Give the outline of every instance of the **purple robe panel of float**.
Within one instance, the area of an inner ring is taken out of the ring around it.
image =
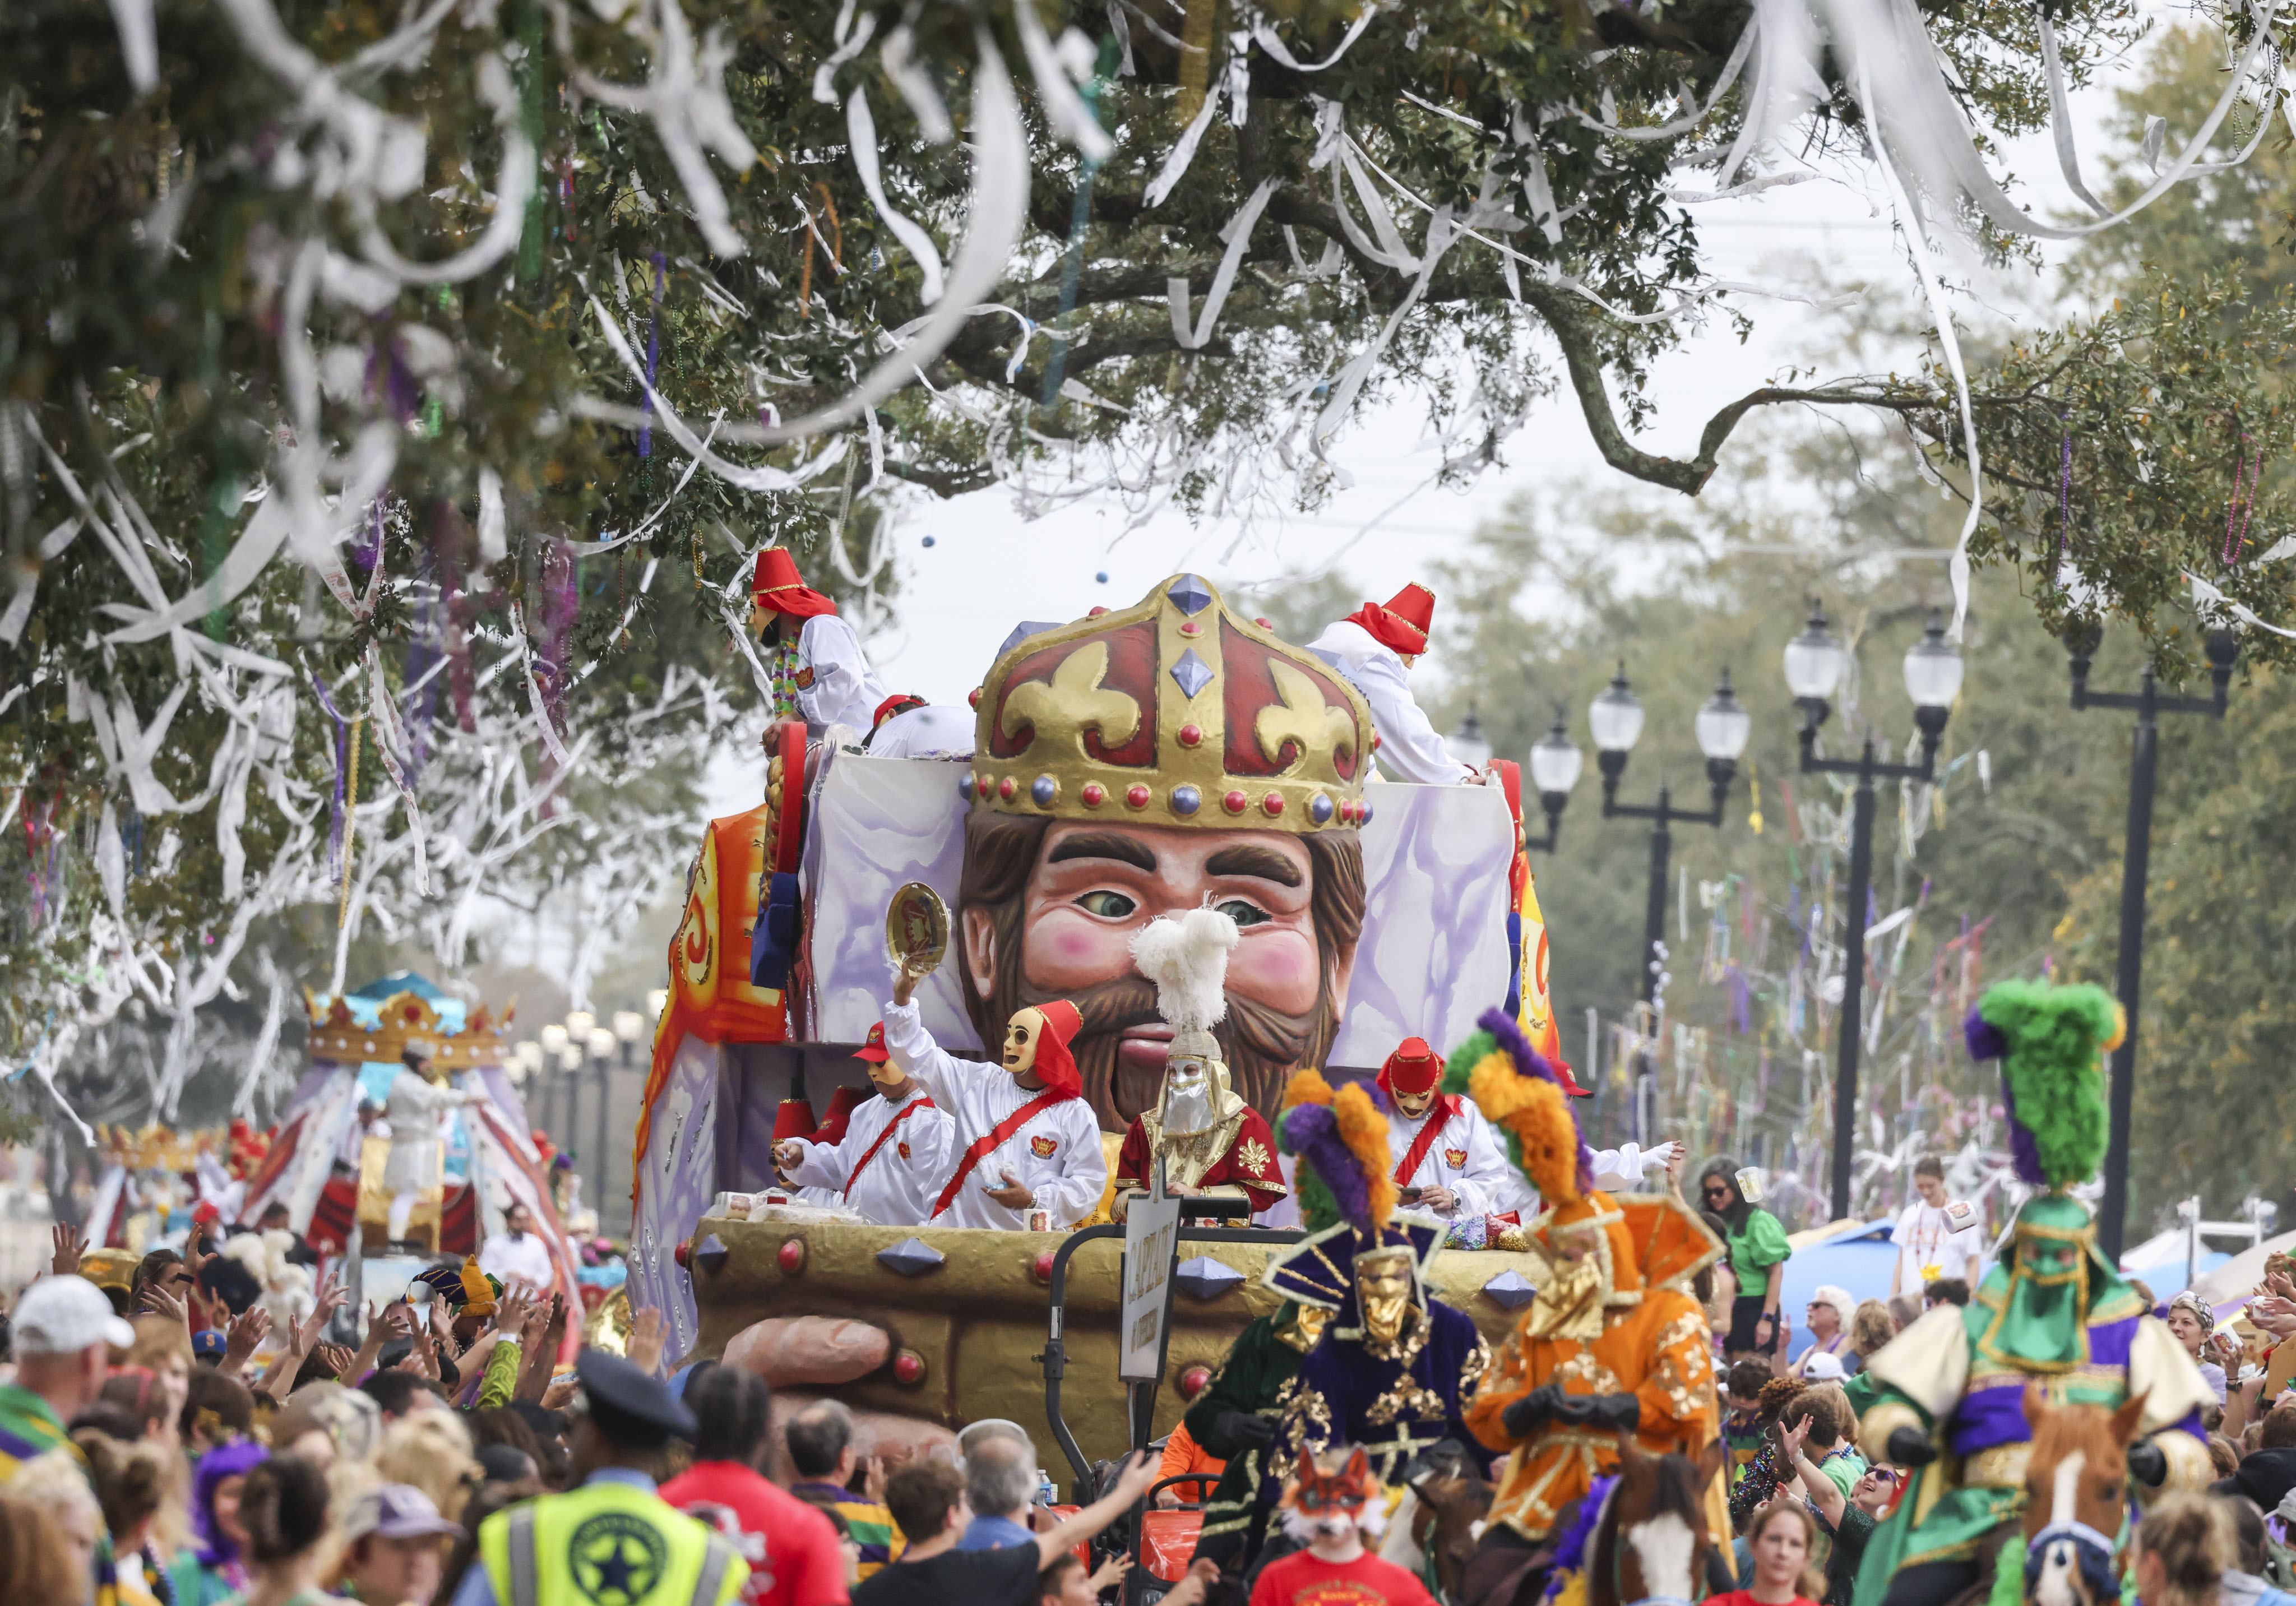
[[[653,1307],[665,1312],[669,1330],[663,1354],[674,1359],[691,1351],[698,1340],[699,1324],[689,1273],[676,1263],[673,1250],[714,1200],[718,1164],[716,1123],[721,1060],[728,1050],[689,1036],[679,1045],[641,1158],[642,1183],[628,1265],[632,1308]]]

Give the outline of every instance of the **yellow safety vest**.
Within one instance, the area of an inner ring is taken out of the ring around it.
[[[488,1518],[480,1530],[480,1556],[500,1606],[728,1606],[740,1596],[749,1575],[748,1564],[700,1523],[643,1488],[603,1479],[561,1495],[543,1497]]]

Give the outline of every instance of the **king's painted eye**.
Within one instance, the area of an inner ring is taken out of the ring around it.
[[[1217,905],[1218,912],[1228,915],[1239,928],[1246,928],[1268,922],[1273,917],[1266,911],[1245,899],[1232,898],[1222,902]]]
[[[1139,906],[1135,900],[1119,892],[1106,889],[1097,889],[1084,894],[1074,900],[1076,905],[1095,916],[1110,919],[1123,919],[1134,914]]]

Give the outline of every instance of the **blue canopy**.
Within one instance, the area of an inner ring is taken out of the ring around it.
[[[1898,1250],[1892,1240],[1895,1219],[1886,1218],[1859,1225],[1852,1225],[1796,1250],[1785,1265],[1782,1288],[1782,1310],[1793,1325],[1793,1348],[1798,1351],[1805,1342],[1805,1308],[1818,1286],[1831,1284],[1847,1290],[1857,1302],[1888,1299]],[[1842,1312],[1845,1326],[1850,1312]]]

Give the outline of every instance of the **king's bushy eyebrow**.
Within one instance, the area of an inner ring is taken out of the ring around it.
[[[1210,875],[1227,875],[1264,879],[1289,888],[1298,888],[1304,879],[1299,867],[1292,860],[1272,849],[1256,845],[1244,844],[1225,848],[1210,856],[1205,868]]]
[[[1159,870],[1159,861],[1148,846],[1133,837],[1116,832],[1082,832],[1062,840],[1046,855],[1047,864],[1083,859],[1105,859],[1121,862],[1152,875]]]

